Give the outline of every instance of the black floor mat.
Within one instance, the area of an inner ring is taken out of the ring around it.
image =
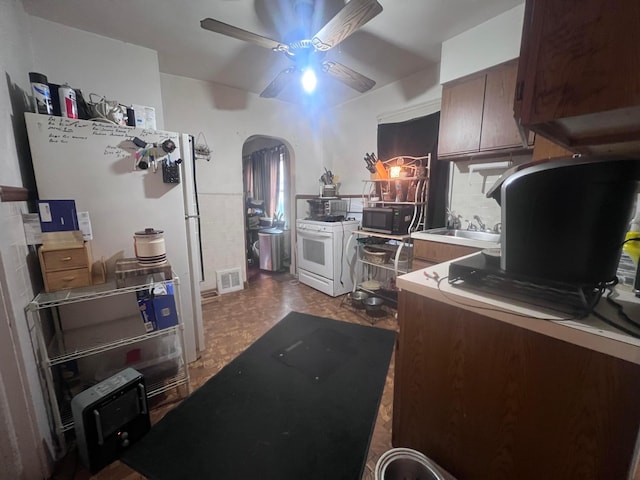
[[[292,344],[277,350],[273,355],[276,359],[308,376],[312,381],[319,382],[324,380],[352,357],[357,354],[357,350],[353,344],[351,337],[331,329],[319,328],[310,334],[295,340]]]
[[[326,480],[359,480],[362,475],[395,340],[395,332],[375,327],[363,326],[292,312],[154,426],[147,435],[123,454],[122,460],[151,480],[205,479]]]

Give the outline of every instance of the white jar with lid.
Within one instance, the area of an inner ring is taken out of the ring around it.
[[[134,248],[136,257],[139,263],[155,265],[164,264],[166,261],[166,251],[163,231],[152,228],[147,228],[143,231],[136,232],[134,236]]]

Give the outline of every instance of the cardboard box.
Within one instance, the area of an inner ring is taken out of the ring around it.
[[[153,304],[152,297],[144,292],[137,292],[137,301],[140,314],[144,324],[145,330],[148,333],[156,330],[155,319],[155,314],[153,310]]]
[[[78,219],[74,200],[42,200],[38,202],[38,211],[40,219],[40,223],[42,232],[55,232],[79,230]]]
[[[156,329],[159,330],[171,327],[178,324],[178,318],[174,295],[169,294],[157,296],[153,299],[153,308],[155,316]]]
[[[154,295],[145,291],[137,292],[138,300],[138,307],[145,326],[145,331],[150,332],[165,329],[174,326],[178,324],[178,316],[175,302],[175,298],[173,294],[159,295]]]

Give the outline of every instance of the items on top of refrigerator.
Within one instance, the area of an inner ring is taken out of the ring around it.
[[[40,73],[30,71],[29,76],[32,89],[34,105],[34,111],[37,113],[49,115],[53,114],[53,108],[50,90],[46,76]]]
[[[105,97],[94,93],[89,93],[89,111],[91,116],[91,120],[105,121],[110,123],[114,123],[118,125],[134,125],[128,122],[127,111],[127,107],[114,100],[109,100]]]

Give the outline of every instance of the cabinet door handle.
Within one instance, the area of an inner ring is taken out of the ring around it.
[[[521,81],[517,83],[516,87],[515,96],[515,100],[518,101],[522,101],[523,97],[524,87],[524,81]]]

